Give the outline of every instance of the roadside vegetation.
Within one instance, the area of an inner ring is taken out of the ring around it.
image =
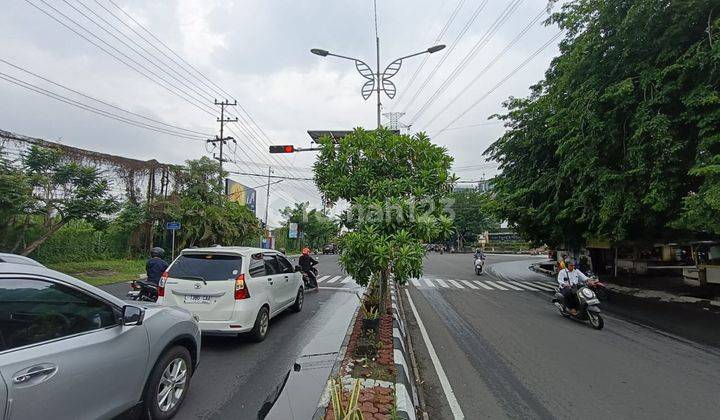
[[[287,207],[280,211],[284,219],[283,226],[273,231],[276,238],[276,249],[285,248],[287,253],[293,253],[298,252],[304,247],[308,247],[322,253],[322,248],[324,244],[336,242],[340,229],[339,223],[326,215],[323,211],[316,209],[308,209],[309,203],[296,203],[294,207]],[[289,223],[298,223],[298,238],[289,238]]]
[[[671,2],[651,0],[624,2],[583,0],[568,3],[548,20],[566,30],[566,36],[560,45],[561,55],[553,61],[543,80],[536,84],[528,98],[510,98],[505,104],[508,113],[498,116],[509,130],[486,151],[489,158],[500,162],[501,173],[493,180],[499,211],[520,234],[538,244],[582,246],[591,238],[613,241],[629,240],[636,241],[720,234],[720,11],[716,0],[700,0]]]
[[[84,281],[95,286],[138,279],[138,276],[145,273],[145,260],[128,260],[116,259],[114,260],[106,260],[75,262],[59,263],[51,263],[47,264],[48,268],[67,274]]]
[[[151,200],[141,199],[142,193],[134,190],[119,192],[113,189],[98,167],[53,148],[33,146],[19,157],[5,153],[0,147],[0,251],[27,255],[54,268],[95,284],[134,279],[145,270],[141,263],[152,246],[163,246],[168,252],[171,247],[170,232],[165,229],[166,222],[179,221],[183,225],[176,235],[176,250],[191,246],[228,245],[258,245],[261,233],[259,220],[246,206],[226,199],[221,182],[227,174],[221,173],[219,164],[207,157],[187,161],[185,166],[174,167],[176,185],[161,195],[153,195]]]

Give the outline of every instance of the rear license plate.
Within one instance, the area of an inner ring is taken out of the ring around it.
[[[184,303],[193,304],[207,304],[211,303],[211,296],[193,295],[186,295],[184,299]]]

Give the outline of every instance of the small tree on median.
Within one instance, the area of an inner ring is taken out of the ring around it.
[[[447,204],[443,198],[450,192],[453,181],[450,171],[452,160],[445,148],[432,144],[427,136],[421,133],[413,136],[395,134],[385,129],[374,132],[357,129],[338,142],[328,137],[319,140],[321,151],[314,166],[315,180],[328,203],[333,204],[342,199],[350,203],[350,209],[342,216],[342,222],[350,231],[342,236],[340,242],[340,264],[360,285],[367,285],[371,278],[377,279],[380,302],[383,309],[388,277],[392,273],[396,281],[403,284],[410,278],[422,276],[422,258],[425,253],[422,243],[449,236],[453,229],[452,219],[444,212]]]

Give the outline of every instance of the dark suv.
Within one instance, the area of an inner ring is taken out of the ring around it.
[[[323,248],[323,254],[335,254],[336,252],[336,248],[334,244],[325,244]]]

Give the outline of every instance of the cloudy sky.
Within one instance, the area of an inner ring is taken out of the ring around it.
[[[310,48],[320,48],[366,61],[375,67],[375,26],[372,0],[222,0],[5,0],[0,21],[0,129],[117,155],[175,163],[209,154],[202,136],[217,134],[217,111],[212,99],[236,98],[240,106],[231,111],[242,119],[229,127],[238,142],[229,155],[237,161],[226,168],[237,172],[266,173],[270,164],[278,176],[309,178],[314,154],[268,155],[267,144],[310,145],[307,130],[375,127],[375,98],[364,101],[359,91],[364,81],[350,61],[310,54]],[[381,67],[387,66],[393,59],[423,50],[437,42],[448,45],[444,51],[407,59],[393,80],[399,92],[393,101],[383,96],[383,112],[406,112],[401,121],[413,131],[425,130],[454,156],[457,174],[466,181],[492,176],[494,168],[477,166],[485,162],[481,154],[503,131],[502,125],[487,122],[490,115],[502,111],[501,102],[511,96],[526,96],[530,85],[540,80],[551,59],[557,55],[558,28],[543,26],[548,0],[378,0],[378,31],[381,41]],[[311,182],[286,180],[271,187],[270,224],[279,221],[278,209],[300,200],[319,206],[319,195]],[[143,129],[82,110],[10,83],[7,78],[33,85],[149,125],[182,132],[191,139]],[[19,69],[25,70],[158,122],[153,122],[110,108],[39,79]],[[233,175],[240,182],[253,187],[266,182],[255,176]],[[264,216],[264,189],[258,200],[258,215]]]

